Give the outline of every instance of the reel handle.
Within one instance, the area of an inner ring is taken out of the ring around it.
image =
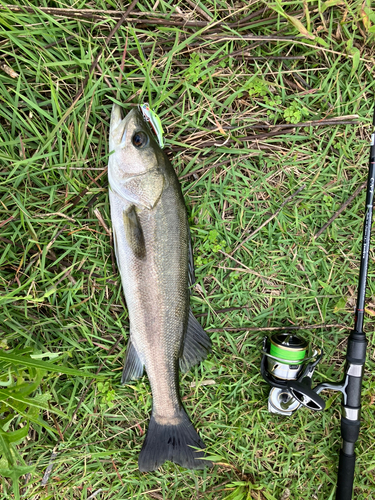
[[[305,378],[302,382],[296,381],[290,381],[287,383],[287,387],[292,396],[302,405],[313,411],[320,411],[325,409],[325,402],[311,387],[311,378]]]

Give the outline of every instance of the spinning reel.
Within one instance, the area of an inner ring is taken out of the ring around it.
[[[348,338],[344,377],[341,383],[321,383],[312,388],[312,377],[315,369],[322,358],[323,351],[314,347],[309,355],[307,342],[296,335],[289,333],[278,333],[263,339],[261,370],[262,376],[271,387],[267,406],[270,412],[288,416],[302,406],[315,411],[324,410],[325,404],[319,393],[325,389],[331,389],[342,393],[342,409],[341,428],[342,444],[339,461],[336,496],[336,500],[351,500],[352,496],[355,464],[355,444],[359,437],[361,404],[361,390],[366,354],[367,341],[363,330],[367,276],[371,236],[375,183],[375,129],[371,137],[370,157],[366,196],[358,290],[354,327]],[[375,110],[372,124],[375,128]]]
[[[271,386],[268,401],[268,412],[289,416],[295,411],[302,406],[314,411],[325,410],[325,401],[318,395],[323,389],[330,389],[342,392],[345,400],[345,379],[340,383],[321,383],[312,389],[312,376],[323,355],[323,350],[313,347],[310,353],[307,342],[298,336],[290,333],[277,333],[269,337],[264,337],[263,341],[261,367],[261,373],[266,382]]]

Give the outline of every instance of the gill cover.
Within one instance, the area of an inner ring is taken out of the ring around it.
[[[109,139],[109,146],[111,154],[109,158],[108,171],[109,184],[112,191],[122,198],[140,208],[152,209],[156,204],[162,193],[164,185],[164,177],[158,162],[161,151],[159,146],[152,136],[138,108],[134,108],[122,120],[121,113],[121,108],[115,103],[112,110]]]

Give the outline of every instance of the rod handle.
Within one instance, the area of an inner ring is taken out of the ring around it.
[[[350,455],[345,454],[341,449],[340,453],[338,474],[336,496],[336,500],[351,500],[352,498],[353,483],[354,477],[355,461],[356,457],[354,453]]]

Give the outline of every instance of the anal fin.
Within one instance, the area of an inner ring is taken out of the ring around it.
[[[205,359],[211,350],[212,343],[207,334],[192,313],[190,308],[189,312],[187,329],[184,341],[183,351],[179,361],[181,371],[184,372],[188,371],[194,365]]]
[[[140,359],[138,354],[130,338],[128,344],[124,367],[122,375],[121,383],[123,384],[127,383],[132,380],[136,380],[140,378],[143,374],[144,370],[144,365]]]

